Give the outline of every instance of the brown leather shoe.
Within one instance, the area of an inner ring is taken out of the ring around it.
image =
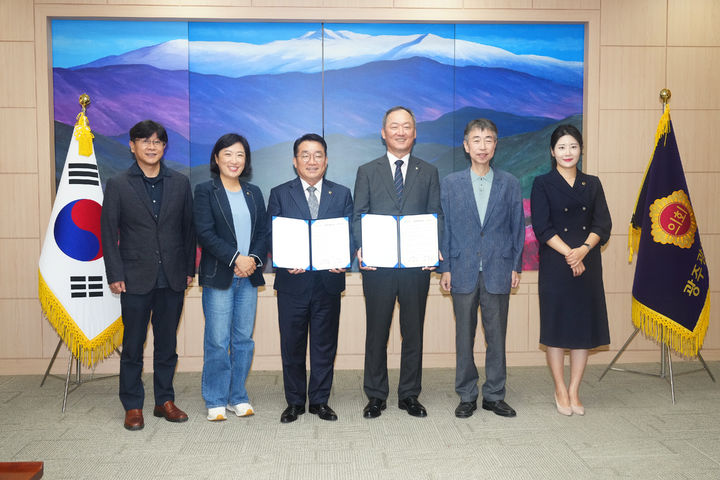
[[[167,421],[174,422],[184,422],[188,420],[187,414],[181,410],[175,405],[173,401],[167,401],[161,406],[155,405],[153,413],[155,417],[164,417]]]
[[[142,409],[132,409],[126,411],[124,423],[124,427],[128,430],[134,431],[143,429],[144,425],[144,420],[142,412]]]

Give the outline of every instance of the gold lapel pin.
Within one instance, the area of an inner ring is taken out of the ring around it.
[[[585,186],[586,184],[585,180],[584,182],[583,180],[581,183],[582,186]]]

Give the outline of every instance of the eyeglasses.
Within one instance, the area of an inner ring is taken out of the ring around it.
[[[139,142],[146,148],[151,146],[156,147],[163,147],[165,144],[165,142],[159,140],[155,140],[143,139]]]
[[[322,152],[316,152],[312,154],[308,152],[303,152],[298,155],[298,156],[303,162],[307,162],[312,158],[317,161],[322,161],[326,155]]]

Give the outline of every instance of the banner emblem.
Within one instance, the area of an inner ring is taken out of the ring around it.
[[[649,212],[652,226],[651,233],[655,242],[663,244],[672,244],[682,248],[689,248],[693,245],[697,226],[693,210],[687,194],[682,190],[677,190],[667,197],[657,199],[650,205]]]

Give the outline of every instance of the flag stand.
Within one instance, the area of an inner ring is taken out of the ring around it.
[[[113,374],[100,377],[95,377],[94,370],[89,379],[82,380],[81,369],[81,365],[80,360],[71,354],[68,363],[67,373],[64,379],[65,385],[62,406],[62,413],[65,413],[68,394],[71,393],[84,383],[98,380],[102,380],[119,376],[119,374]],[[58,375],[50,374],[50,371],[53,365],[63,341],[60,339],[43,377],[40,387],[44,386],[45,381],[49,376],[61,380],[64,378]],[[73,362],[76,366],[75,380],[71,381]],[[118,349],[115,349],[116,352],[120,353]]]
[[[635,329],[603,372],[598,381],[600,382],[609,370],[652,376],[667,379],[670,385],[672,404],[675,405],[675,397],[674,376],[698,372],[704,369],[708,374],[713,382],[717,382],[716,381],[708,366],[698,351],[697,356],[703,367],[674,375],[671,354],[669,346],[661,342],[660,361],[660,373],[650,373],[615,367],[613,366],[629,345],[641,329],[636,327]]]

